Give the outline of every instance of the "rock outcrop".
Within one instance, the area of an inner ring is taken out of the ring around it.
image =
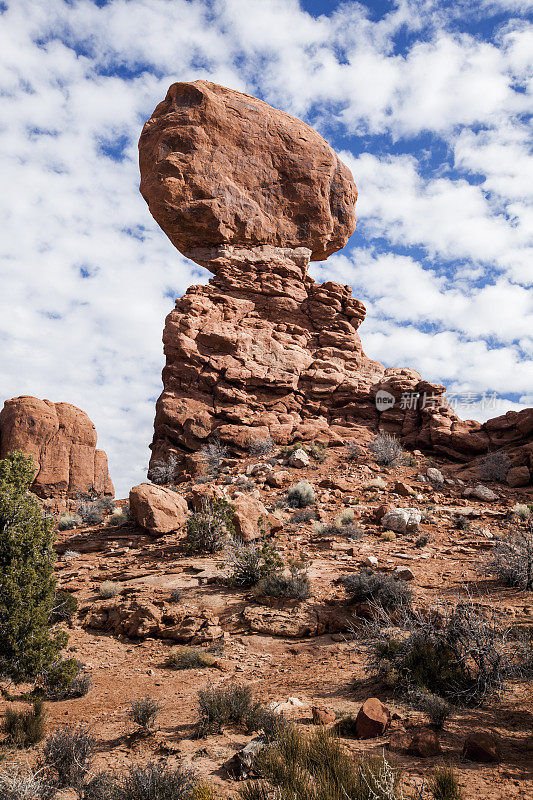
[[[164,390],[157,403],[151,468],[177,455],[179,462],[214,435],[238,450],[268,435],[278,444],[311,439],[335,444],[355,437],[363,440],[379,429],[397,435],[406,447],[431,450],[462,463],[504,447],[513,465],[533,471],[533,409],[509,413],[484,423],[460,420],[444,399],[445,387],[425,381],[415,369],[387,368],[365,356],[357,330],[365,318],[365,306],[351,295],[351,287],[331,281],[318,285],[306,274],[309,260],[324,258],[345,244],[354,227],[356,191],[351,175],[326,143],[307,126],[253,98],[202,81],[174,84],[145,126],[140,140],[141,190],[155,218],[177,247],[215,275],[207,286],[191,286],[167,317],[163,336],[166,364],[163,373]]]
[[[0,415],[0,459],[16,449],[32,456],[38,471],[31,489],[42,499],[64,499],[88,493],[100,496],[114,496],[114,488],[108,472],[106,452],[96,448],[97,436],[95,427],[85,412],[68,403],[54,403],[28,396],[21,396],[6,401]]]

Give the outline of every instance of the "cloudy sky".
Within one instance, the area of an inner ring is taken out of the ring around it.
[[[361,332],[367,354],[389,365],[415,367],[428,379],[443,382],[462,404],[461,415],[483,419],[533,402],[533,171],[529,122],[533,85],[532,0],[347,0],[0,0],[0,219],[0,401],[23,393],[75,404],[86,410],[96,425],[120,496],[145,475],[155,402],[161,388],[163,322],[174,301],[191,284],[207,280],[206,273],[178,253],[155,224],[138,192],[137,140],[143,124],[173,81],[204,78],[254,94],[315,126],[349,163],[359,188],[357,231],[344,251],[311,268],[314,278],[348,282],[369,311]],[[490,401],[469,406],[466,401],[484,393]]]

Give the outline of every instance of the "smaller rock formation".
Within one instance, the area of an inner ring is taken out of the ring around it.
[[[105,452],[96,448],[97,436],[95,426],[84,411],[68,403],[54,403],[29,396],[21,396],[6,401],[0,415],[0,458],[17,449],[33,457],[37,471],[31,490],[44,499],[64,500],[83,494],[114,496],[114,488],[108,472],[107,457]]]
[[[369,698],[364,702],[359,711],[355,723],[356,733],[359,738],[364,739],[379,737],[384,733],[390,722],[390,710],[377,698]]]
[[[473,761],[484,763],[498,762],[500,758],[500,748],[498,739],[494,733],[490,731],[477,730],[469,734],[465,739],[463,747],[463,757]]]

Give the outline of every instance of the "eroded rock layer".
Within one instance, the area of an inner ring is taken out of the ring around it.
[[[96,448],[97,436],[95,427],[85,412],[68,403],[54,403],[28,396],[21,396],[6,401],[0,415],[0,459],[16,449],[32,456],[38,469],[32,488],[37,495],[45,499],[74,497],[79,494],[92,493],[99,495],[114,496],[114,488],[108,472],[107,457],[105,452]]]

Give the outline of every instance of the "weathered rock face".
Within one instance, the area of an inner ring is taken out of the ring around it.
[[[167,317],[163,338],[166,362],[163,372],[164,390],[157,403],[151,465],[167,461],[172,452],[182,457],[198,448],[214,433],[237,450],[267,435],[280,444],[310,439],[338,444],[352,438],[366,439],[378,429],[396,435],[407,447],[432,450],[462,463],[504,447],[514,466],[533,472],[533,409],[509,413],[484,424],[460,420],[443,400],[445,387],[424,381],[416,370],[386,367],[366,357],[357,331],[365,316],[365,306],[351,296],[351,287],[333,282],[317,284],[306,274],[310,258],[320,259],[344,245],[354,225],[355,189],[351,177],[322,139],[304,124],[252,98],[203,82],[174,85],[146,125],[140,140],[141,189],[156,219],[177,247],[215,274],[207,286],[191,287]]]
[[[155,219],[180,251],[207,267],[205,256],[194,250],[222,245],[253,247],[264,245],[310,248],[312,259],[321,260],[345,245],[355,226],[356,187],[350,172],[323,138],[306,124],[251,96],[205,81],[173,84],[144,127],[139,144],[142,193]]]
[[[107,457],[104,451],[96,449],[97,435],[95,427],[85,412],[68,403],[55,403],[23,395],[6,401],[0,415],[0,459],[16,449],[32,456],[38,469],[32,489],[41,498],[62,498],[73,497],[79,493],[93,492],[98,495],[114,496],[114,488],[108,472]]]

